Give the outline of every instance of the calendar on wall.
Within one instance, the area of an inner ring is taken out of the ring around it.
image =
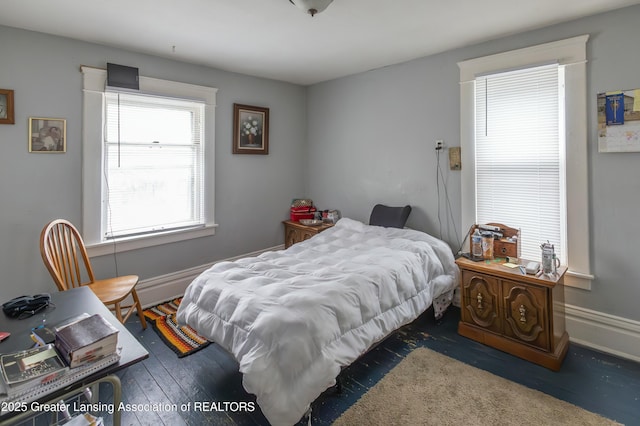
[[[598,120],[598,152],[640,152],[640,89],[633,90],[617,91],[601,93],[597,94]]]

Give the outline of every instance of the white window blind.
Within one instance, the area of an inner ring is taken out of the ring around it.
[[[476,223],[496,222],[521,229],[521,256],[533,260],[540,259],[540,244],[547,241],[555,245],[556,252],[562,263],[566,263],[566,216],[564,186],[564,136],[562,72],[557,64],[495,74],[476,78],[475,107]]]
[[[106,183],[103,188],[103,216],[102,231],[105,238],[128,236],[199,226],[204,226],[203,178],[204,152],[203,132],[204,126],[204,103],[194,101],[127,93],[105,92],[104,169]]]

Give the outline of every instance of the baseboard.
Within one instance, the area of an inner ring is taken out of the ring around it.
[[[145,308],[183,295],[188,285],[200,274],[215,264],[224,261],[232,261],[246,257],[254,257],[268,251],[280,250],[284,248],[284,245],[277,246],[221,260],[172,273],[140,281],[136,288],[142,305]]]
[[[565,305],[566,328],[572,342],[623,358],[640,362],[640,322],[572,305]]]

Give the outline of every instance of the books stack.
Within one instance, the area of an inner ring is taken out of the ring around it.
[[[0,389],[0,393],[4,393],[10,396],[23,392],[27,389],[34,388],[54,381],[65,374],[69,368],[60,357],[56,351],[54,345],[48,343],[48,345],[37,347],[31,349],[0,355],[0,367],[4,389]]]
[[[99,314],[95,314],[90,316],[86,315],[77,320],[59,327],[55,328],[55,346],[68,364],[72,369],[95,361],[114,354],[117,352],[117,340],[118,330]]]

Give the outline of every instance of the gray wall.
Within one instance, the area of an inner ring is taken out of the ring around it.
[[[287,218],[290,200],[303,194],[305,166],[301,160],[306,157],[306,89],[300,86],[250,77],[82,42],[0,26],[0,88],[15,90],[15,125],[0,125],[0,302],[19,295],[56,290],[40,258],[38,243],[40,230],[51,218],[64,217],[81,227],[82,213],[81,180],[82,76],[79,65],[103,67],[109,62],[138,67],[141,75],[214,87],[218,88],[216,118],[215,196],[217,231],[215,236],[117,254],[117,263],[120,274],[135,273],[145,279],[205,264],[212,261],[277,245],[283,242],[282,220]],[[270,107],[270,155],[231,155],[233,102]],[[63,118],[67,120],[67,152],[63,154],[41,154],[27,153],[27,125],[29,116]],[[115,264],[112,255],[93,259],[97,275],[104,278],[115,273]]]
[[[640,58],[637,54],[637,44],[640,39],[640,5],[445,53],[312,86],[309,90],[308,113],[309,174],[308,187],[310,196],[321,205],[341,209],[344,215],[366,221],[371,207],[378,202],[397,204],[409,203],[415,206],[408,225],[443,237],[456,250],[465,231],[460,229],[460,172],[449,170],[447,156],[440,158],[453,214],[448,213],[444,188],[440,192],[440,214],[442,226],[438,222],[438,198],[436,186],[435,139],[444,139],[446,146],[459,146],[459,61],[589,33],[588,48],[588,96],[590,227],[593,272],[596,277],[590,292],[569,287],[566,292],[567,303],[634,320],[640,320],[637,302],[640,298],[640,269],[637,249],[640,238],[640,153],[602,154],[597,152],[596,115],[596,94],[603,91],[640,88]]]
[[[447,147],[459,145],[459,110],[458,61],[588,33],[588,52],[590,233],[592,237],[592,270],[596,277],[591,291],[567,289],[567,303],[639,321],[640,271],[635,252],[640,235],[637,219],[640,208],[640,153],[599,154],[596,145],[596,93],[609,90],[640,88],[640,60],[636,54],[640,5],[622,10],[408,62],[305,88],[46,35],[0,27],[0,87],[16,91],[16,125],[0,125],[0,299],[54,289],[40,258],[37,241],[41,227],[53,217],[66,217],[81,225],[81,64],[102,67],[107,61],[139,67],[142,75],[217,87],[216,136],[216,220],[220,225],[216,236],[119,254],[119,273],[137,273],[145,279],[282,243],[281,220],[287,217],[287,206],[293,197],[310,196],[320,208],[339,208],[344,215],[366,221],[372,206],[378,202],[414,205],[408,225],[442,237],[456,249],[466,230],[460,230],[460,172],[449,171],[446,154],[440,160],[446,189],[436,190],[435,139],[443,139]],[[232,103],[237,102],[271,107],[270,156],[235,156],[231,154]],[[55,155],[27,153],[27,122],[29,115],[67,118],[68,153]],[[100,276],[114,273],[113,257],[105,256],[94,260]]]

